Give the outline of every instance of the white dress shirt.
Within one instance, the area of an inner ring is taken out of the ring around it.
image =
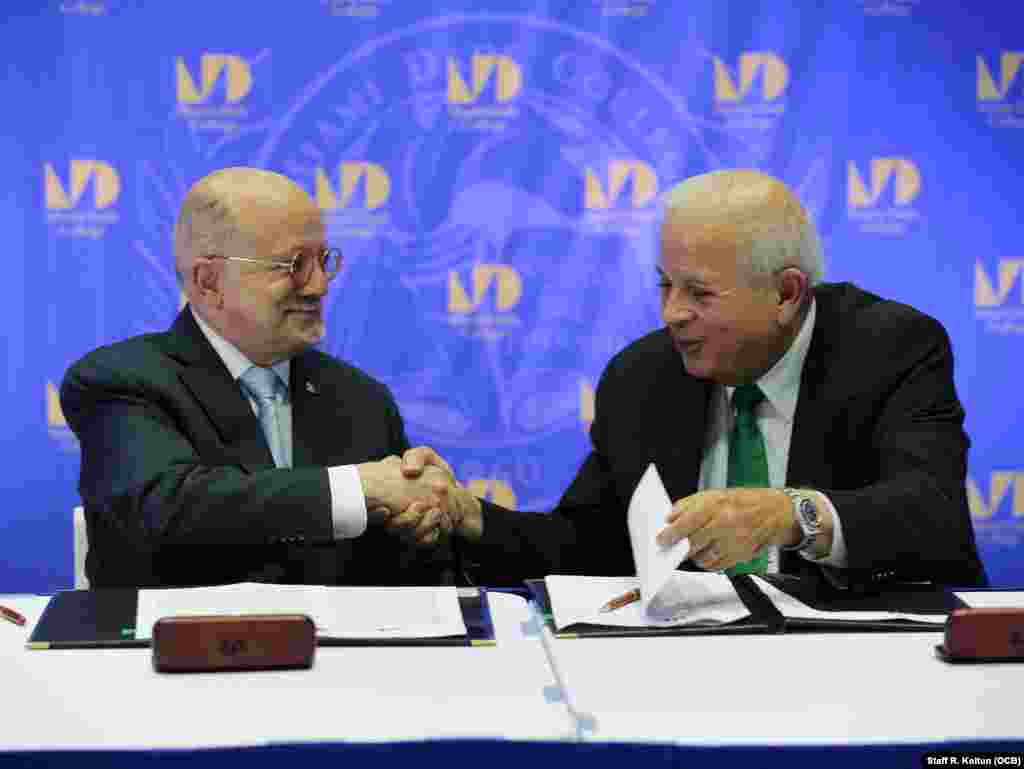
[[[756,382],[766,398],[757,406],[755,415],[764,440],[771,488],[785,488],[794,414],[799,393],[801,376],[816,318],[816,305],[813,301],[795,340],[780,360]],[[713,385],[709,407],[708,429],[700,471],[699,490],[727,488],[729,439],[735,416],[731,401],[734,386]],[[814,562],[841,568],[847,564],[847,556],[839,515],[831,501],[819,492],[816,496],[831,510],[834,522],[834,535],[831,553],[820,559],[807,558]],[[778,572],[778,548],[772,546],[769,550],[769,572]]]
[[[335,539],[356,538],[365,531],[367,524],[367,511],[358,469],[353,465],[327,467],[331,500],[332,527]],[[190,311],[202,331],[237,382],[246,371],[254,365],[240,350],[220,335],[189,307]],[[292,412],[289,386],[290,378],[290,360],[285,360],[274,364],[272,368],[285,385],[286,395],[283,401],[276,404],[278,418],[285,443],[286,456],[292,456]],[[248,396],[244,388],[239,385],[255,414],[259,411],[256,401]]]

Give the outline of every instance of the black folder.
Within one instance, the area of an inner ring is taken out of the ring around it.
[[[148,648],[151,641],[135,639],[138,589],[96,589],[59,592],[53,596],[27,642],[28,649],[119,648]],[[460,589],[459,604],[467,630],[466,635],[424,638],[366,639],[317,636],[317,646],[492,646],[496,644],[486,591]]]
[[[785,617],[748,574],[729,578],[750,613],[748,617],[727,624],[698,624],[669,627],[626,627],[588,623],[575,623],[559,631],[555,629],[546,585],[543,579],[527,580],[525,584],[553,633],[560,638],[762,634],[791,632],[864,631],[888,632],[905,631],[943,631],[944,624],[921,622],[908,619],[859,620],[842,617],[842,612],[859,611],[879,611],[934,615],[942,621],[952,611],[965,605],[951,592],[937,586],[892,584],[873,592],[836,590],[825,580],[809,580],[783,575],[773,575],[761,577],[780,590],[800,600],[813,608],[837,613],[834,618],[809,619]]]
[[[732,578],[733,584],[744,603],[750,611],[750,616],[727,624],[697,624],[667,627],[626,627],[593,623],[575,623],[559,631],[555,628],[547,588],[543,579],[533,579],[524,581],[532,598],[554,635],[559,638],[596,637],[632,637],[655,636],[777,634],[784,631],[784,621],[782,616],[755,586],[752,581],[744,577]]]
[[[912,632],[943,631],[945,618],[955,609],[963,608],[967,605],[946,588],[925,583],[887,583],[872,589],[838,590],[825,580],[812,580],[786,575],[768,575],[761,577],[781,591],[820,611],[836,613],[834,617],[812,618],[783,617],[785,632],[817,631],[872,631],[885,632],[908,631]],[[843,616],[843,612],[858,612],[862,611],[933,615],[938,622],[925,622],[899,618],[874,620],[852,619]],[[771,608],[777,611],[772,603],[756,586],[756,581],[746,577]]]

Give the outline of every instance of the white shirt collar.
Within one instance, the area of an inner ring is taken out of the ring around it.
[[[766,399],[788,423],[792,423],[799,393],[800,378],[809,347],[816,317],[816,303],[813,299],[810,308],[795,339],[785,353],[756,383],[764,394]],[[727,399],[731,402],[734,387],[725,387]]]
[[[256,364],[251,361],[235,346],[225,339],[203,320],[190,306],[189,310],[200,329],[211,344],[228,369],[233,378],[237,380],[250,368]],[[281,379],[287,391],[290,380],[290,360],[286,359],[275,363],[271,367]]]

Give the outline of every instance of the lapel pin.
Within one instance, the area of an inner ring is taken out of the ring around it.
[[[316,386],[311,382],[307,381],[305,386],[307,391],[312,394],[318,394],[318,390]]]

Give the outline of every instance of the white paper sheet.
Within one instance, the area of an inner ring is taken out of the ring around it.
[[[1024,592],[1020,591],[963,591],[953,593],[969,607],[974,608],[1024,608]]]
[[[655,536],[667,525],[667,517],[672,508],[672,504],[655,465],[651,462],[646,469],[631,498],[628,510],[628,525],[631,545],[638,576],[644,612],[682,561],[687,557],[691,546],[687,537],[669,548],[659,547]]]
[[[235,616],[249,614],[305,614],[312,619],[320,636],[352,638],[420,638],[464,635],[466,631],[455,587],[404,588],[335,587],[241,583],[226,586],[139,591],[136,625],[136,639],[150,639],[154,623],[163,616]]]
[[[456,587],[323,587],[325,613],[322,622],[315,621],[320,635],[341,638],[422,638],[465,635],[467,631],[461,612]]]
[[[947,615],[923,614],[877,611],[822,611],[811,607],[799,600],[781,591],[765,580],[755,575],[751,575],[760,589],[786,618],[869,621],[888,620],[908,620],[939,625],[944,625]]]
[[[646,606],[639,601],[607,613],[601,613],[600,608],[611,599],[639,586],[638,578],[550,575],[545,580],[556,628],[560,630],[577,622],[628,627],[669,627],[696,624],[715,624],[731,622],[749,616],[748,610],[725,575],[714,573],[673,571],[653,602]]]

